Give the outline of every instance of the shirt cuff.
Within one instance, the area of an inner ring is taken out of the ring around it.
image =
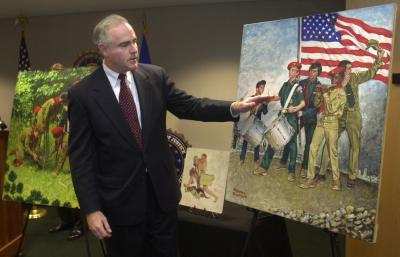
[[[241,114],[236,114],[236,116],[233,112],[232,105],[233,107],[234,101],[230,106],[230,113],[233,119],[234,118],[239,118],[239,115]]]

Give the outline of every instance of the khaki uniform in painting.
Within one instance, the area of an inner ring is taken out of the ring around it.
[[[337,86],[326,93],[318,92],[314,101],[314,105],[318,107],[322,105],[323,112],[321,118],[317,121],[317,126],[314,132],[311,144],[307,174],[307,183],[298,185],[302,188],[310,188],[314,187],[315,169],[319,147],[325,141],[331,161],[334,185],[332,189],[339,190],[340,188],[340,184],[339,179],[340,175],[339,170],[338,148],[339,126],[339,120],[342,116],[346,103],[346,94],[344,90],[341,86]]]
[[[354,181],[357,177],[359,166],[359,159],[361,139],[362,119],[360,111],[359,85],[373,78],[382,64],[382,57],[378,57],[373,64],[367,71],[354,73],[350,73],[350,79],[346,86],[342,88],[346,91],[347,103],[344,110],[343,115],[340,121],[340,125],[339,136],[345,129],[348,135],[350,145],[349,162],[349,179]],[[328,155],[326,153],[325,148],[321,164],[321,174],[325,174],[329,161]]]
[[[52,175],[58,175],[60,171],[64,170],[63,169],[68,156],[67,154],[68,142],[68,132],[64,132],[64,128],[60,127],[56,127],[51,130],[54,140],[54,148],[52,154],[52,155],[56,155],[54,157],[54,162],[55,170]]]
[[[16,159],[14,161],[14,166],[18,166],[23,164],[23,161],[25,157],[25,154],[29,155],[40,167],[39,152],[39,138],[38,131],[34,128],[32,128],[28,127],[23,129],[20,134],[20,138],[19,142],[16,146],[15,151],[15,155]]]
[[[344,88],[346,92],[347,96],[347,102],[343,118],[345,122],[345,128],[347,132],[349,139],[350,144],[349,171],[349,178],[354,180],[357,176],[359,168],[359,158],[361,137],[362,119],[360,111],[359,89],[358,89],[359,85],[373,78],[378,70],[382,63],[381,58],[378,58],[370,68],[366,72],[352,73],[350,75],[350,80],[348,84]],[[352,100],[351,93],[354,97],[354,100]]]
[[[60,111],[62,107],[62,99],[59,97],[55,97],[48,100],[43,104],[41,109],[40,110],[37,114],[37,125],[39,129],[40,127],[41,133],[48,131],[50,120],[55,119],[57,115]]]

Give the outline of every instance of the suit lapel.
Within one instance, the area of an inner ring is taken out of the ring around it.
[[[152,99],[151,92],[151,88],[149,82],[149,77],[147,73],[139,66],[136,70],[132,71],[139,97],[140,106],[141,112],[142,136],[144,147],[147,143],[148,139],[149,127],[151,119]]]
[[[96,79],[97,82],[93,89],[96,95],[95,100],[99,106],[112,123],[115,128],[124,139],[131,145],[136,148],[138,147],[133,135],[125,118],[124,117],[119,104],[117,100],[107,77],[102,67],[97,70]]]

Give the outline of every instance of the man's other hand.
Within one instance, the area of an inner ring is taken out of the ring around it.
[[[87,217],[86,217],[89,229],[93,234],[93,235],[99,239],[103,239],[106,238],[111,237],[112,230],[111,229],[106,217],[104,215],[101,211],[95,211],[95,212],[88,214]]]
[[[257,106],[258,104],[267,103],[271,101],[276,101],[280,99],[279,97],[275,96],[276,97],[258,95],[260,96],[253,96],[237,102],[233,102],[231,106],[232,115],[236,116],[240,114],[241,113],[250,111],[253,107]]]

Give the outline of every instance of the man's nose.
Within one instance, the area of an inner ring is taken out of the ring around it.
[[[137,51],[137,44],[136,43],[132,43],[130,47],[130,53],[136,53]]]

